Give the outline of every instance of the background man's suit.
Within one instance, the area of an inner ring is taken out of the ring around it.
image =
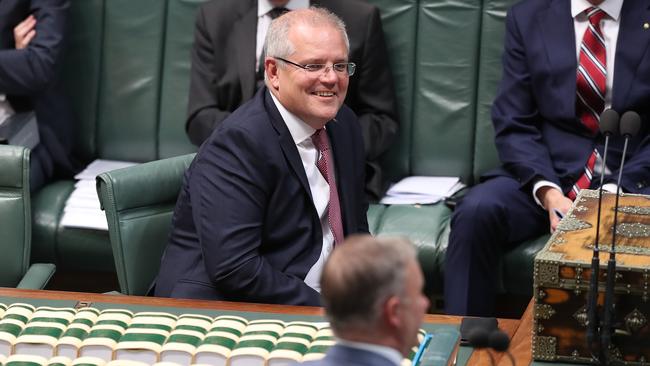
[[[369,351],[343,346],[339,345],[335,345],[328,350],[326,355],[322,360],[301,363],[305,366],[339,366],[343,365],[350,366],[395,366],[386,358],[378,354]]]
[[[302,280],[320,255],[323,236],[319,217],[313,203],[308,181],[297,148],[268,91],[265,86],[248,102],[225,120],[202,146],[188,171],[175,211],[170,242],[163,257],[156,285],[156,296],[162,296],[305,305],[320,305],[319,294]],[[366,213],[367,206],[363,192],[363,152],[361,132],[354,113],[344,105],[334,120],[325,125],[332,148],[345,235],[368,232]]]
[[[35,110],[39,126],[40,144],[31,153],[32,167],[32,191],[54,175],[70,175],[73,171],[73,166],[70,160],[70,154],[72,147],[72,115],[65,98],[60,81],[59,72],[63,49],[66,19],[69,4],[69,0],[0,0],[0,94],[5,94],[15,112]],[[36,35],[26,49],[16,50],[14,43],[13,28],[32,13],[36,19]]]
[[[217,0],[202,4],[198,11],[192,55],[191,85],[189,95],[188,118],[186,128],[191,141],[199,146],[210,134],[211,130],[240,105],[251,98],[255,92],[255,55],[257,20],[257,0]],[[311,3],[329,9],[345,22],[350,41],[349,61],[357,63],[357,73],[351,78],[345,103],[352,108],[359,118],[365,145],[367,193],[377,200],[382,190],[381,171],[376,159],[387,150],[397,133],[398,126],[393,84],[378,8],[357,0],[318,0]]]
[[[502,167],[485,175],[483,183],[473,188],[457,208],[452,219],[452,233],[446,261],[445,286],[447,312],[465,313],[468,308],[475,315],[489,315],[490,300],[494,295],[500,253],[514,243],[549,231],[548,214],[532,199],[532,185],[539,180],[547,180],[560,186],[566,194],[583,171],[586,161],[595,146],[602,152],[603,136],[593,137],[576,117],[576,47],[570,0],[525,0],[511,8],[507,16],[503,76],[492,110],[492,116],[496,135],[495,139]],[[643,23],[650,21],[650,4],[644,0],[625,0],[621,12],[619,35],[616,49],[612,103],[612,108],[620,113],[633,109],[640,114],[643,122],[638,137],[631,140],[621,187],[627,192],[650,194],[650,47],[650,31],[643,28]],[[613,174],[604,182],[616,182],[623,144],[623,138],[615,138],[611,143],[607,163]],[[600,182],[594,179],[592,187]]]

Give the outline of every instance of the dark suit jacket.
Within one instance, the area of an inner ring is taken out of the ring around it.
[[[378,354],[369,351],[352,348],[340,345],[335,345],[328,350],[325,357],[322,360],[306,362],[300,364],[306,366],[388,366],[394,366],[388,359]]]
[[[197,15],[194,44],[192,52],[191,82],[189,96],[188,116],[186,128],[191,141],[198,146],[210,135],[213,129],[240,105],[251,98],[255,92],[255,57],[257,18],[257,0],[216,0],[202,4]],[[358,65],[356,73],[350,79],[346,102],[359,117],[366,150],[366,178],[369,196],[377,200],[382,192],[381,172],[377,160],[388,148],[396,136],[398,125],[393,83],[378,8],[358,0],[321,0],[312,2],[328,9],[339,16],[346,24],[350,40],[350,60]]]
[[[319,256],[322,246],[322,231],[305,172],[296,146],[267,89],[262,87],[255,97],[228,117],[202,146],[187,172],[173,217],[173,227],[168,246],[162,260],[155,293],[160,296],[306,305],[319,305],[319,294],[302,281]],[[353,112],[345,106],[338,113],[336,120],[326,124],[332,146],[345,235],[368,231],[366,214],[367,206],[363,192],[363,151],[361,133]]]
[[[575,105],[577,64],[573,20],[568,0],[526,0],[512,7],[507,16],[503,77],[492,111],[499,157],[503,164],[502,169],[488,173],[486,177],[496,174],[508,174],[518,179],[524,189],[530,189],[532,182],[543,179],[556,183],[567,192],[582,173],[588,157],[596,146],[602,151],[603,139],[602,135],[592,136],[576,117]],[[645,0],[625,0],[621,13],[619,36],[616,48],[612,108],[620,113],[630,110],[638,112],[642,117],[642,127],[637,137],[631,140],[621,186],[627,192],[650,193],[650,47],[650,31],[644,30],[642,25],[650,19],[650,4]],[[622,154],[623,138],[615,138],[610,144],[608,163],[614,174],[606,179],[615,181]]]
[[[0,0],[0,93],[7,94],[9,102],[17,112],[35,110],[39,126],[41,143],[45,153],[41,155],[43,168],[50,177],[54,174],[70,175],[74,170],[70,160],[70,154],[72,147],[72,114],[65,98],[59,75],[64,45],[64,38],[69,0]],[[25,49],[15,50],[13,28],[26,17],[33,13],[37,20],[35,37]]]

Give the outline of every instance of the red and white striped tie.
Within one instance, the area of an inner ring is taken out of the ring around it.
[[[584,34],[580,50],[577,74],[577,86],[576,111],[579,119],[584,126],[595,135],[598,131],[600,115],[604,108],[607,70],[606,65],[606,50],[603,36],[600,27],[600,22],[606,15],[600,8],[590,7],[586,12],[589,20],[589,24]],[[570,199],[574,200],[580,190],[590,186],[598,152],[594,149],[588,159],[583,173],[575,183],[567,195]]]

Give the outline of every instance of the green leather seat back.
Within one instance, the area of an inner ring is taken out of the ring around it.
[[[109,233],[121,292],[130,295],[145,295],[158,271],[161,257],[168,240],[173,210],[182,184],[184,174],[195,154],[190,154],[151,162],[102,174],[97,177],[97,188],[99,197],[108,219]]]
[[[411,168],[409,175],[460,176],[465,182],[471,175],[471,165],[473,150],[476,84],[477,76],[476,68],[480,35],[480,24],[481,4],[479,0],[421,0],[418,15],[416,72],[410,151]]]
[[[29,150],[23,147],[16,146],[0,145],[0,233],[2,237],[0,241],[0,249],[2,253],[0,257],[0,286],[13,287],[19,282],[28,268],[30,251],[31,227],[29,185]]]
[[[158,158],[165,158],[195,152],[196,148],[189,140],[185,132],[185,122],[189,90],[190,54],[194,36],[193,35],[195,16],[198,5],[205,0],[168,0],[167,5],[164,52],[162,70],[162,81],[160,99],[158,138],[159,143]]]
[[[480,52],[478,68],[479,75],[477,85],[477,106],[476,115],[475,138],[474,169],[473,167],[474,182],[478,182],[480,175],[491,169],[500,166],[494,142],[494,131],[491,119],[491,107],[501,78],[502,70],[501,58],[503,51],[503,44],[505,29],[505,19],[507,11],[516,0],[483,0]]]
[[[399,124],[398,136],[389,150],[382,158],[382,164],[386,170],[384,179],[395,181],[410,173],[410,149],[413,113],[413,103],[415,76],[415,62],[417,55],[416,49],[418,8],[417,0],[370,0],[369,2],[375,5],[380,9],[383,28],[389,56],[389,63],[394,81],[395,91],[398,106]]]

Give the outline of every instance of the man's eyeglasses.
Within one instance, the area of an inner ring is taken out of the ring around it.
[[[273,57],[276,59],[295,66],[315,75],[321,72],[325,74],[329,71],[330,67],[326,64],[306,64],[304,65],[293,62],[283,58],[277,57]],[[356,69],[356,64],[351,62],[345,63],[336,63],[332,64],[331,69],[335,71],[338,74],[347,74],[347,76],[352,76]]]

